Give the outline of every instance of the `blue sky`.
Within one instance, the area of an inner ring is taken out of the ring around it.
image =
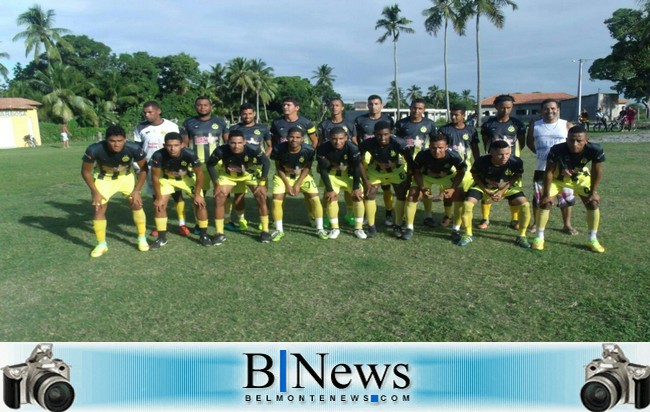
[[[77,35],[86,35],[109,46],[116,54],[146,51],[157,57],[184,52],[196,58],[203,70],[238,56],[262,59],[275,70],[275,75],[299,75],[309,79],[318,65],[327,64],[334,68],[335,88],[346,101],[363,100],[370,94],[376,93],[385,96],[393,76],[392,42],[380,44],[375,41],[382,33],[374,28],[383,7],[396,1],[356,0],[280,0],[200,1],[145,0],[135,1],[44,0],[37,3],[56,12],[55,26],[67,28]],[[505,92],[556,92],[577,93],[578,63],[573,60],[608,56],[613,41],[603,23],[618,7],[638,8],[636,0],[518,0],[518,11],[507,10],[504,30],[497,30],[485,20],[481,20],[482,97]],[[403,16],[412,20],[416,34],[402,34],[398,43],[399,83],[404,89],[416,83],[424,90],[434,84],[444,88],[443,49],[442,32],[435,38],[425,32],[422,10],[431,6],[431,0],[399,1]],[[476,68],[475,29],[472,21],[464,38],[450,33],[449,44],[450,89],[458,92],[469,88],[476,95]],[[0,50],[11,54],[1,62],[11,71],[16,62],[26,63],[24,43],[11,41],[14,35],[24,29],[16,25],[16,17],[36,2],[0,0]],[[583,71],[583,93],[610,92],[611,82],[590,81],[587,72],[590,62],[586,62]]]

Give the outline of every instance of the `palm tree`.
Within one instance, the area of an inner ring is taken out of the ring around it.
[[[45,72],[41,71],[36,71],[33,85],[44,93],[43,100],[45,112],[54,118],[61,121],[66,124],[76,117],[84,123],[89,123],[98,127],[99,120],[91,102],[86,98],[81,96],[90,86],[81,73],[70,66],[58,63],[48,66]]]
[[[0,65],[0,75],[6,80],[4,81],[8,81],[8,70],[1,62]],[[8,53],[4,52],[0,52],[0,58],[7,59],[11,56]]]
[[[413,101],[415,99],[422,98],[423,96],[422,91],[420,86],[414,85],[412,85],[407,89],[406,96],[409,101]]]
[[[133,83],[126,83],[118,70],[113,70],[104,74],[103,73],[101,85],[98,87],[94,87],[89,90],[89,95],[97,96],[97,105],[103,113],[124,113],[128,107],[137,105],[139,101],[137,94],[138,90],[137,86]]]
[[[481,75],[480,52],[480,20],[481,16],[485,16],[493,25],[499,29],[503,28],[505,21],[505,16],[501,8],[507,6],[511,6],[513,10],[517,10],[518,6],[513,0],[466,0],[463,6],[460,14],[462,19],[466,20],[472,17],[476,17],[476,42],[477,64],[477,112],[479,115],[479,122],[478,126],[480,126],[480,114],[482,110],[481,105]]]
[[[445,98],[445,92],[436,85],[432,85],[427,89],[427,93],[426,98],[434,108],[439,108],[444,104]]]
[[[394,60],[394,78],[395,96],[401,96],[399,89],[397,78],[398,71],[397,54],[397,44],[401,32],[408,33],[414,33],[415,31],[408,26],[412,21],[400,15],[401,11],[398,4],[384,7],[382,14],[383,18],[379,19],[376,23],[375,30],[384,28],[385,32],[376,42],[383,44],[387,38],[391,37],[393,42]],[[401,106],[400,99],[397,99],[397,118],[400,119],[400,110]]]
[[[395,87],[395,85],[394,81],[391,81],[390,86],[386,91],[388,96],[387,97],[387,103],[390,102],[394,103],[396,106],[402,104],[400,103],[404,101],[404,94],[402,90],[399,90],[399,98],[397,98],[396,92],[399,89]]]
[[[446,116],[448,121],[450,117],[450,103],[448,83],[448,65],[447,61],[448,55],[447,48],[448,24],[451,22],[455,32],[462,37],[465,33],[465,20],[460,17],[460,11],[462,3],[458,0],[431,0],[434,5],[430,8],[423,10],[422,14],[426,17],[425,23],[425,30],[430,34],[436,36],[441,27],[444,23],[444,73],[446,110],[447,110]]]
[[[319,115],[319,120],[322,120],[326,112],[328,100],[333,97],[334,92],[333,87],[334,80],[336,77],[333,73],[334,68],[326,64],[318,66],[316,70],[312,72],[313,74],[312,79],[316,80],[315,90],[319,95],[320,100]]]
[[[256,114],[257,118],[256,121],[259,122],[260,118],[260,101],[262,98],[262,91],[264,88],[264,107],[274,97],[275,92],[271,86],[273,82],[273,68],[267,66],[267,64],[261,59],[257,59],[250,61],[250,69],[252,73],[253,87],[256,94]]]
[[[253,78],[253,73],[251,70],[251,64],[249,60],[243,57],[236,57],[229,61],[226,66],[226,75],[228,82],[232,88],[237,88],[241,89],[241,95],[240,104],[243,104],[245,93],[249,90],[254,89]]]
[[[17,24],[27,26],[25,31],[23,31],[14,36],[13,41],[24,39],[26,50],[26,57],[33,51],[34,55],[34,60],[37,64],[40,60],[41,50],[41,45],[44,46],[48,61],[61,61],[61,56],[56,44],[71,52],[73,51],[72,45],[61,36],[71,31],[63,28],[54,28],[53,26],[55,13],[53,9],[46,12],[37,3],[17,18]]]

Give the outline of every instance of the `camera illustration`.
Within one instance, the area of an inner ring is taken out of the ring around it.
[[[69,381],[70,377],[70,366],[61,360],[52,358],[52,344],[42,343],[37,345],[24,363],[3,367],[3,378],[4,402],[9,408],[19,409],[22,404],[37,403],[49,411],[60,412],[67,410],[72,404],[74,400],[74,390]]]
[[[617,344],[607,343],[603,345],[602,359],[595,359],[585,367],[586,381],[581,390],[580,395],[583,405],[591,411],[598,412],[609,410],[619,403],[628,404],[634,404],[636,409],[646,408],[650,403],[650,366],[631,364]]]

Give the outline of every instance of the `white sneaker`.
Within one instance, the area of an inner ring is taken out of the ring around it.
[[[339,237],[340,233],[340,229],[337,228],[333,228],[329,233],[328,238],[331,239],[336,239]]]
[[[354,235],[359,239],[367,239],[367,235],[364,231],[363,229],[357,229],[354,231]]]

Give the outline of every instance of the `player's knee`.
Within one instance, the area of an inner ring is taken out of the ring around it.
[[[593,200],[586,202],[586,204],[585,205],[588,210],[597,210],[599,207],[599,201]]]

